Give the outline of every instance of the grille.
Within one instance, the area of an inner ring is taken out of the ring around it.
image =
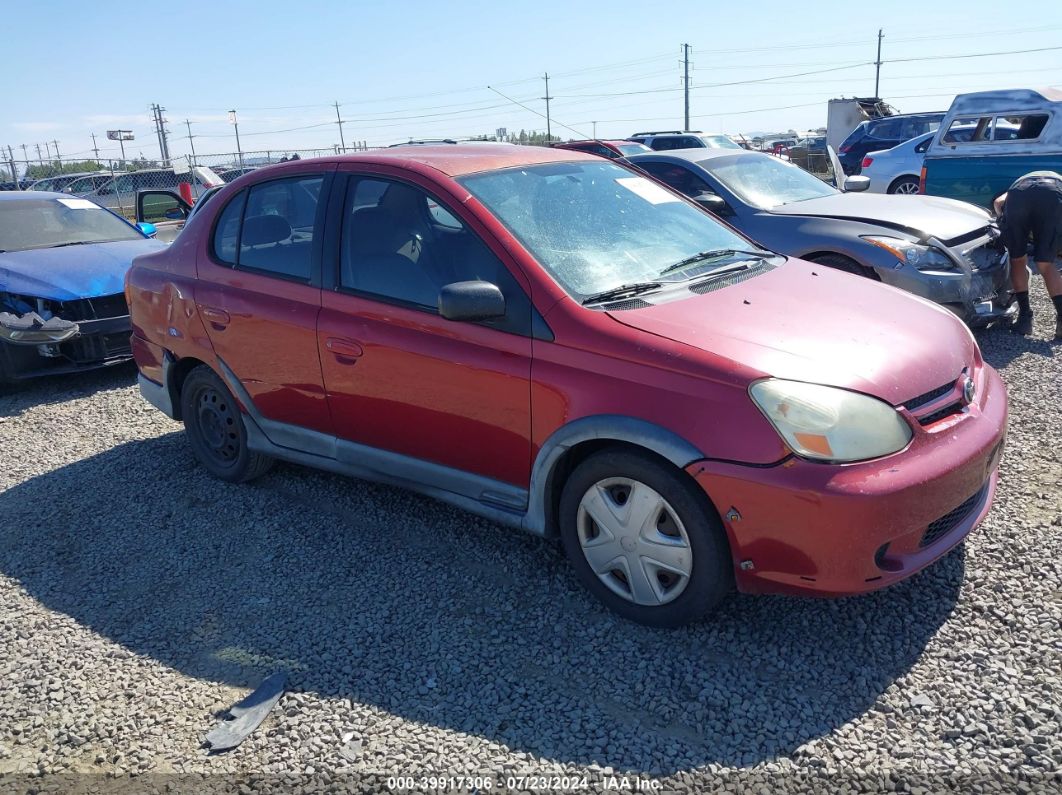
[[[696,284],[689,288],[690,292],[698,294],[703,294],[748,280],[768,270],[772,270],[774,266],[761,262],[745,270],[737,272]]]
[[[65,319],[76,321],[108,318],[129,315],[124,293],[117,293],[89,299],[80,299],[62,303],[58,314]]]
[[[926,547],[936,542],[969,517],[981,501],[987,488],[987,484],[959,506],[933,522],[929,525],[920,543],[920,547]]]
[[[77,364],[84,364],[107,360],[116,357],[131,355],[131,335],[127,332],[105,335],[91,335],[77,338],[61,345],[60,350],[72,361]]]
[[[920,425],[925,426],[932,424],[952,415],[961,413],[963,406],[961,402],[957,402],[941,408],[937,411],[923,417],[918,418]]]
[[[956,380],[953,380],[928,392],[911,399],[903,404],[908,411],[913,411],[920,407],[929,403],[947,394],[954,389]]]

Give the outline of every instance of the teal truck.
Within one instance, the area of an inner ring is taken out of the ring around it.
[[[922,168],[920,192],[969,202],[990,209],[994,199],[1006,191],[1017,178],[1032,171],[1047,170],[1062,172],[1062,91],[1055,89],[1013,89],[962,94],[956,97],[926,152]]]

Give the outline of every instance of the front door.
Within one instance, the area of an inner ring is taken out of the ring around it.
[[[503,251],[493,251],[454,207],[444,204],[421,187],[382,177],[350,174],[346,181],[338,243],[332,266],[333,289],[324,289],[318,331],[324,381],[337,435],[344,440],[527,489],[530,475],[531,440],[530,391],[532,305],[527,296],[525,276],[505,265]],[[468,279],[494,282],[506,296],[506,317],[475,323],[446,320],[436,310],[441,286]]]
[[[320,270],[323,220],[332,173],[319,169],[254,184],[230,199],[217,220],[213,239],[206,256],[199,259],[195,303],[215,352],[250,395],[256,409],[267,418],[329,434],[334,433],[328,410],[317,349],[317,320],[321,305]]]
[[[191,209],[190,205],[176,192],[167,190],[147,190],[138,192],[136,203],[136,222],[141,223],[149,223],[156,227],[156,239],[165,242],[172,242],[185,224]]]

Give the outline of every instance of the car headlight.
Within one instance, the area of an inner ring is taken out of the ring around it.
[[[21,345],[33,345],[63,342],[79,334],[79,328],[76,323],[55,317],[45,319],[33,311],[22,316],[0,311],[0,341]]]
[[[876,398],[834,387],[772,378],[756,382],[749,389],[751,397],[790,448],[799,456],[823,461],[848,462],[877,458],[903,449],[913,437],[911,427],[892,406]]]
[[[922,271],[945,271],[957,269],[954,261],[938,248],[910,242],[899,238],[887,236],[862,236],[863,240],[884,249],[894,255],[898,261],[896,268],[900,267],[904,264],[908,264]]]

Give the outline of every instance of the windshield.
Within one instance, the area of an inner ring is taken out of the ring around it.
[[[841,145],[840,150],[842,152],[846,151],[846,147],[851,147],[865,136],[868,125],[867,122],[862,122],[845,138]]]
[[[654,151],[649,147],[640,143],[629,143],[625,144],[616,144],[617,147],[624,156],[639,154]]]
[[[703,160],[700,165],[747,204],[763,209],[768,209],[780,205],[833,195],[838,191],[798,166],[769,155],[748,153],[740,156]]]
[[[504,224],[567,291],[579,298],[627,284],[656,280],[672,264],[706,251],[753,248],[752,244],[658,184],[608,161],[553,163],[469,175],[458,180]],[[710,269],[721,265],[716,260],[703,266]],[[681,278],[670,274],[665,281]],[[685,278],[695,274],[685,270]]]
[[[723,135],[705,135],[700,137],[707,148],[728,149],[733,149],[742,150],[743,148],[728,137]]]
[[[0,251],[15,251],[75,244],[144,239],[138,230],[88,200],[73,198],[36,199],[0,201]]]

